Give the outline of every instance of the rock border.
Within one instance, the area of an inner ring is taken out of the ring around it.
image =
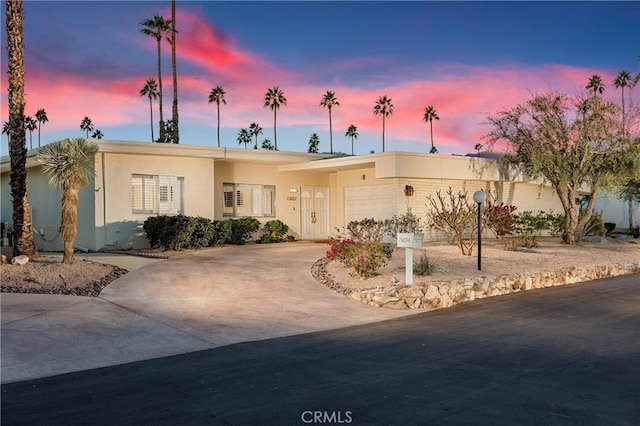
[[[393,284],[388,286],[369,289],[349,289],[332,280],[326,269],[329,259],[323,258],[315,262],[311,269],[312,276],[320,283],[339,293],[369,305],[394,309],[430,309],[444,308],[479,299],[543,288],[578,283],[603,278],[640,273],[640,262],[605,265],[599,265],[583,268],[572,267],[562,268],[558,270],[500,276],[492,278],[465,278],[419,285]]]

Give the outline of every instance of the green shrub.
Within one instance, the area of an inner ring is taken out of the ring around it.
[[[160,243],[164,250],[180,250],[191,247],[190,246],[191,235],[196,224],[190,219],[192,218],[182,215],[178,215],[176,216],[170,216],[167,225],[162,230],[160,236]]]
[[[198,216],[198,217],[189,217],[190,222],[191,232],[189,243],[189,248],[195,249],[210,246],[213,240],[215,231],[214,225],[210,219]]]
[[[213,229],[213,235],[210,242],[210,246],[216,246],[223,245],[231,240],[231,224],[230,220],[224,220],[220,221],[215,219],[212,223]]]
[[[388,233],[392,225],[391,220],[378,220],[371,218],[366,218],[361,220],[348,222],[347,231],[354,240],[362,243],[377,242],[381,242],[385,234]]]
[[[230,233],[229,237],[225,242],[230,244],[241,245],[245,244],[251,237],[254,233],[258,231],[260,224],[258,220],[252,217],[243,217],[238,219],[227,219],[230,223]]]
[[[425,251],[422,251],[419,260],[413,263],[413,270],[415,275],[422,276],[430,276],[439,269],[439,265],[428,258]]]
[[[149,241],[151,248],[160,247],[160,237],[164,228],[170,226],[171,220],[171,216],[161,215],[163,216],[151,216],[146,219],[143,224],[143,229],[146,233],[146,237]]]
[[[606,229],[602,217],[602,213],[594,213],[587,222],[581,231],[578,232],[577,237],[578,242],[584,239],[587,235],[602,236],[606,236]]]
[[[285,241],[293,241],[295,238],[292,236],[287,234],[290,228],[280,220],[272,220],[265,223],[264,228],[264,233],[258,242],[263,243],[277,243]]]

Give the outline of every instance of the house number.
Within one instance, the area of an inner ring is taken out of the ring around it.
[[[296,201],[297,199],[297,197],[295,196],[287,196],[287,200],[290,201]]]

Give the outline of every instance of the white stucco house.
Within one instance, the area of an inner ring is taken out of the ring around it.
[[[496,160],[472,157],[402,152],[390,152],[356,156],[341,156],[246,149],[99,140],[95,160],[96,180],[80,191],[77,248],[95,251],[114,248],[144,247],[148,245],[141,225],[150,215],[182,214],[220,220],[229,217],[253,216],[264,222],[276,218],[287,224],[298,239],[325,239],[350,221],[367,217],[386,218],[411,211],[423,218],[427,211],[427,196],[450,187],[455,191],[467,191],[470,195],[478,189],[493,191],[501,202],[516,205],[519,211],[540,210],[562,212],[561,204],[552,187],[528,179],[521,174],[502,168]],[[28,153],[28,192],[37,249],[51,251],[62,250],[59,232],[61,190],[51,188],[36,159],[36,149]],[[9,184],[9,158],[1,158],[0,220],[11,225],[12,209]],[[414,188],[413,197],[404,196],[407,184]]]

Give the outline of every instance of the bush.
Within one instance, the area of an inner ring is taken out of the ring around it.
[[[285,241],[293,241],[295,238],[292,236],[287,234],[290,228],[280,220],[272,220],[265,223],[264,228],[264,233],[258,242],[263,243],[277,243]]]
[[[476,237],[478,229],[477,218],[477,207],[469,204],[467,194],[462,192],[454,193],[451,186],[444,195],[439,191],[436,192],[436,197],[427,196],[429,203],[427,206],[431,208],[428,214],[429,222],[433,229],[446,235],[449,242],[456,243],[460,249],[463,255],[471,255],[473,247],[476,241]]]
[[[428,258],[425,251],[422,251],[421,255],[418,261],[413,263],[413,271],[415,275],[422,276],[430,276],[439,269],[439,265]]]
[[[396,239],[398,233],[419,233],[423,231],[421,220],[419,217],[408,211],[407,213],[399,216],[395,215],[391,219],[389,224],[388,231],[389,235],[394,239]]]
[[[213,231],[213,235],[209,245],[216,246],[223,245],[231,240],[231,221],[227,220],[220,221],[215,219],[212,223]]]
[[[260,222],[256,219],[252,217],[243,217],[238,219],[226,219],[230,224],[230,231],[229,238],[224,242],[243,246],[259,228]]]
[[[215,233],[215,228],[213,222],[205,217],[190,217],[191,233],[189,243],[189,248],[200,248],[212,245]]]
[[[362,243],[375,242],[381,242],[385,234],[388,233],[391,227],[391,220],[376,220],[372,218],[366,218],[359,221],[350,221],[347,226],[347,231],[354,240]]]
[[[331,248],[326,252],[326,257],[331,260],[337,259],[341,261],[345,266],[353,268],[356,274],[363,278],[367,278],[373,275],[377,269],[386,265],[387,260],[391,258],[392,248],[379,242],[359,242],[352,239],[337,239],[331,238],[329,242]]]
[[[164,250],[181,250],[185,248],[190,248],[190,242],[192,233],[196,223],[189,217],[182,215],[168,217],[169,219],[160,234],[160,243]]]
[[[522,235],[523,234],[538,234],[546,230],[550,235],[555,236],[559,235],[562,231],[564,226],[564,214],[557,214],[550,212],[541,211],[534,213],[531,211],[526,211],[522,213],[513,215],[513,218],[515,226],[514,230],[516,234]]]
[[[160,246],[160,237],[164,228],[170,226],[171,220],[171,216],[164,216],[151,216],[146,219],[143,224],[143,230],[145,231],[147,239],[148,239],[151,247],[154,248]]]
[[[489,206],[483,211],[483,220],[484,226],[488,227],[498,238],[507,235],[512,235],[515,227],[512,214],[517,209],[514,205],[492,204],[489,201]]]

